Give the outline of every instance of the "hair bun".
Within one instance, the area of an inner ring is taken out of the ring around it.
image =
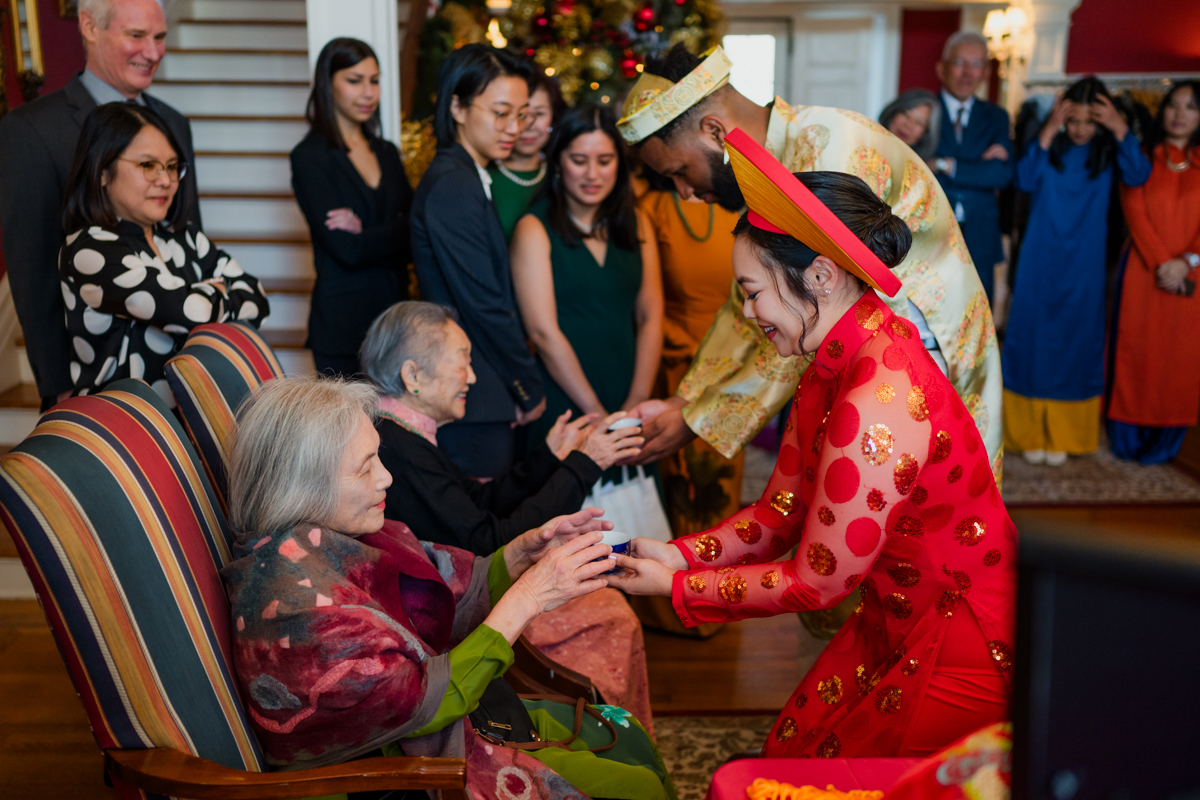
[[[893,269],[905,259],[912,245],[912,234],[906,222],[900,217],[893,213],[890,207],[884,206],[880,211],[878,219],[872,224],[863,238],[866,245],[888,268]]]

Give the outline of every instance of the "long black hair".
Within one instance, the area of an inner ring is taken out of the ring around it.
[[[1200,80],[1191,79],[1177,81],[1171,84],[1160,104],[1146,142],[1146,151],[1152,154],[1156,148],[1165,141],[1166,135],[1164,128],[1164,116],[1166,107],[1177,91],[1186,88],[1190,88],[1193,94],[1194,102],[1200,107]],[[1185,147],[1185,156],[1190,157],[1191,153],[1200,147],[1200,125],[1196,130],[1192,133]]]
[[[912,235],[905,221],[893,213],[891,207],[877,197],[862,179],[842,172],[814,171],[794,175],[888,267],[893,269],[905,259],[912,244]],[[803,322],[801,343],[819,314],[816,294],[807,277],[807,271],[819,253],[790,235],[771,232],[752,226],[748,220],[748,212],[741,215],[733,231],[735,237],[745,236],[755,246],[777,292],[781,277],[792,295],[814,308],[814,317]],[[858,286],[866,286],[856,275],[846,272]],[[799,309],[793,307],[793,312],[799,317]]]
[[[306,118],[312,129],[322,134],[331,144],[343,149],[348,149],[337,122],[332,90],[333,77],[336,72],[353,67],[369,58],[379,62],[374,50],[367,43],[357,39],[343,37],[330,40],[320,52],[315,69],[313,85],[306,106]],[[375,113],[362,127],[364,135],[370,140],[380,136],[380,113],[378,107]]]
[[[1116,160],[1117,142],[1113,133],[1106,127],[1097,123],[1095,135],[1089,143],[1089,152],[1085,164],[1091,178],[1095,178],[1105,171]],[[1095,76],[1087,76],[1070,85],[1064,93],[1063,98],[1083,107],[1088,107],[1100,97],[1106,97],[1111,103],[1112,97],[1103,82]],[[1052,166],[1061,173],[1064,169],[1063,154],[1073,145],[1067,132],[1063,130],[1056,134],[1049,148],[1049,160]]]
[[[69,234],[86,227],[96,226],[111,228],[117,224],[118,217],[104,186],[104,179],[113,177],[116,162],[145,127],[152,127],[163,133],[182,166],[184,152],[174,134],[163,118],[147,107],[123,103],[109,103],[97,107],[86,118],[75,152],[74,160],[64,195],[62,222],[64,232]],[[178,233],[185,229],[191,210],[191,193],[185,190],[186,182],[194,179],[190,169],[177,185],[175,196],[165,218],[171,230]]]
[[[637,251],[639,247],[636,212],[630,180],[628,159],[622,138],[616,126],[616,119],[609,107],[587,102],[569,110],[557,124],[547,145],[547,160],[549,175],[544,191],[548,200],[548,223],[570,248],[575,246],[585,237],[568,215],[567,195],[561,172],[561,159],[564,152],[578,137],[597,131],[603,132],[612,142],[617,155],[617,177],[612,191],[601,203],[596,214],[594,235],[606,238],[621,249]]]
[[[528,84],[530,79],[529,65],[505,51],[484,44],[468,44],[456,50],[447,57],[438,71],[437,84],[437,106],[434,117],[434,125],[438,147],[448,147],[455,143],[456,124],[451,112],[452,99],[457,97],[461,106],[470,105],[476,97],[483,93],[491,82],[500,77],[509,76],[519,77]]]

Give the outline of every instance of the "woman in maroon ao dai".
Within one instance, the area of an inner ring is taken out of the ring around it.
[[[871,287],[899,286],[884,265],[900,263],[909,248],[902,220],[869,208],[874,196],[846,184],[857,179],[826,172],[783,177],[762,169],[795,203],[798,198],[827,235],[824,241],[805,228],[788,245],[780,235],[798,229],[749,175],[747,136],[726,139],[750,210],[738,226],[734,268],[747,293],[747,318],[756,318],[784,356],[811,352],[814,358],[799,384],[773,475],[760,500],[711,529],[662,545],[635,539],[632,558],[618,558],[628,575],[609,582],[633,593],[669,593],[684,625],[830,608],[858,589],[862,601],[788,700],[762,750],[765,757],[924,756],[989,723],[1007,718],[1011,683],[1016,531],[1000,499],[980,437],[967,408],[925,350],[915,326],[893,314]],[[882,259],[844,241],[854,234]],[[807,246],[811,263],[788,261]],[[825,215],[810,212],[812,203],[822,201]],[[762,274],[744,268],[749,256]],[[796,546],[795,558],[777,561]]]

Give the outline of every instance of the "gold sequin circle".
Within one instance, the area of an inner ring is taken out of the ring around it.
[[[911,658],[901,666],[901,672],[906,676],[912,676],[919,670],[919,660],[916,658]]]
[[[771,571],[763,574],[760,579],[760,584],[767,589],[772,589],[779,583],[779,573],[775,571]]]
[[[987,643],[991,654],[1001,671],[1007,671],[1013,666],[1013,656],[1011,647],[1005,642],[1001,640],[992,640]]]
[[[747,585],[745,579],[739,575],[734,574],[728,576],[721,581],[718,586],[718,593],[722,599],[729,603],[741,603],[745,598]]]
[[[742,519],[734,523],[734,529],[739,539],[747,544],[756,544],[761,538],[762,532],[760,524],[754,520]]]
[[[948,590],[944,590],[941,596],[935,603],[935,610],[938,615],[947,618],[952,617],[959,595],[958,591]]]
[[[820,543],[811,543],[807,552],[807,560],[810,567],[816,574],[823,576],[831,576],[836,570],[836,558],[828,547]]]
[[[822,506],[818,509],[817,516],[819,521],[826,526],[832,526],[837,521],[833,511],[826,506]]]
[[[781,722],[776,732],[776,737],[779,742],[786,742],[795,736],[798,732],[798,728],[795,720],[790,717],[786,717]]]
[[[890,458],[893,451],[894,438],[889,428],[885,424],[877,423],[868,427],[861,440],[861,450],[865,461],[870,465],[879,466],[887,462]]]
[[[910,588],[916,585],[920,582],[921,576],[920,570],[911,564],[907,563],[899,563],[887,569],[887,573],[895,584],[903,588]]]
[[[795,494],[789,491],[781,490],[773,493],[770,503],[771,507],[786,517],[793,511]]]
[[[840,340],[834,339],[827,344],[826,351],[830,358],[836,360],[841,358],[844,353],[844,347]]]
[[[885,383],[881,383],[875,390],[877,401],[883,404],[888,404],[895,398],[895,389],[889,384]]]
[[[902,701],[902,690],[898,687],[894,685],[889,685],[880,689],[876,696],[875,703],[876,708],[882,713],[887,714],[894,714],[900,709]]]
[[[907,339],[912,337],[912,332],[906,324],[896,317],[893,317],[890,327],[893,334],[897,337]]]
[[[855,319],[858,325],[868,331],[876,331],[880,326],[883,319],[883,314],[881,310],[870,303],[860,301],[855,307]]]
[[[923,422],[929,418],[929,410],[927,404],[924,390],[919,386],[914,385],[908,393],[906,401],[909,415],[917,422]]]
[[[708,562],[713,561],[719,557],[723,550],[723,546],[718,539],[708,534],[704,534],[697,539],[695,546],[695,551],[698,558],[703,561]]]
[[[911,601],[902,594],[898,593],[893,593],[884,597],[883,602],[885,611],[892,616],[901,620],[906,619],[912,615],[913,611],[913,606]]]
[[[706,579],[702,576],[698,575],[690,575],[687,580],[689,588],[696,593],[703,593],[707,587]]]
[[[832,705],[840,702],[843,696],[843,684],[841,679],[837,675],[833,675],[828,678],[823,680],[818,683],[817,690],[818,697],[827,704]]]
[[[759,563],[758,556],[748,553],[739,557],[736,563],[739,565],[747,565]]]
[[[816,750],[816,756],[820,758],[835,758],[840,754],[841,746],[840,740],[834,733],[830,733],[821,743]]]
[[[894,469],[894,485],[899,494],[906,495],[910,492],[917,478],[919,467],[918,461],[913,455],[905,453],[900,456]]]
[[[982,541],[986,533],[986,523],[979,516],[969,516],[959,522],[955,530],[955,538],[962,546],[975,546]]]

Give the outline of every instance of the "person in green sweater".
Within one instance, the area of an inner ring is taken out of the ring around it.
[[[492,180],[492,195],[506,240],[511,242],[515,226],[541,192],[545,184],[547,167],[543,151],[552,133],[555,121],[560,118],[566,108],[556,79],[547,75],[535,64],[529,84],[529,101],[527,125],[518,138],[508,159],[494,163],[488,170]]]

